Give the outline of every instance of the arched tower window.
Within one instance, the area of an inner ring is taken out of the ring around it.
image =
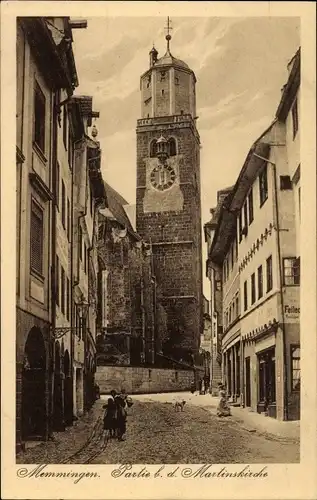
[[[156,157],[157,149],[157,147],[156,140],[152,140],[150,144],[150,157]]]
[[[175,156],[177,154],[176,141],[174,138],[170,138],[168,141],[168,150],[169,156]]]

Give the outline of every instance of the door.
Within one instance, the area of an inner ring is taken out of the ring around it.
[[[245,405],[246,407],[250,407],[251,405],[251,382],[250,363],[250,357],[247,357],[245,360],[245,378],[246,376],[245,383]]]

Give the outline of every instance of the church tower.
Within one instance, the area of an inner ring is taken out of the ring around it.
[[[152,247],[154,271],[160,290],[160,306],[164,307],[167,321],[167,340],[163,347],[163,353],[177,359],[190,361],[194,353],[198,351],[202,324],[202,271],[201,228],[200,173],[200,140],[196,125],[195,74],[186,63],[172,56],[170,49],[170,23],[168,17],[166,41],[167,49],[165,55],[159,59],[158,53],[154,47],[149,54],[149,68],[140,78],[141,101],[141,119],[137,119],[137,190],[136,225],[137,231]]]

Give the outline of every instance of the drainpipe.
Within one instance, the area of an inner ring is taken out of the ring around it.
[[[279,269],[279,278],[280,282],[279,287],[281,310],[282,325],[281,328],[282,332],[283,350],[283,369],[284,375],[283,379],[284,385],[284,405],[283,420],[288,420],[288,388],[287,365],[287,357],[285,323],[284,307],[283,284],[283,275],[281,255],[280,230],[279,215],[278,195],[277,180],[276,163],[273,162],[254,153],[253,155],[263,160],[272,165],[274,188],[274,203],[273,203],[275,223],[276,225],[276,234],[278,255]]]
[[[56,193],[57,152],[57,124],[59,101],[59,96],[58,92],[54,92],[53,103],[53,113],[52,136],[52,185],[53,191],[52,214],[51,221],[52,219],[52,234],[51,247],[52,251],[51,274],[51,307],[52,319],[51,317],[52,332],[55,332],[56,322]],[[48,431],[49,435],[52,432],[54,407],[54,384],[55,362],[55,342],[53,336],[50,339],[52,361],[51,380],[51,401],[50,422]]]

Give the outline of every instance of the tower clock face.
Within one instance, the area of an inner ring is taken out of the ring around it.
[[[150,175],[150,181],[152,186],[159,191],[163,191],[170,188],[175,182],[176,176],[174,169],[170,166],[162,165],[163,166],[158,166],[153,169]]]

